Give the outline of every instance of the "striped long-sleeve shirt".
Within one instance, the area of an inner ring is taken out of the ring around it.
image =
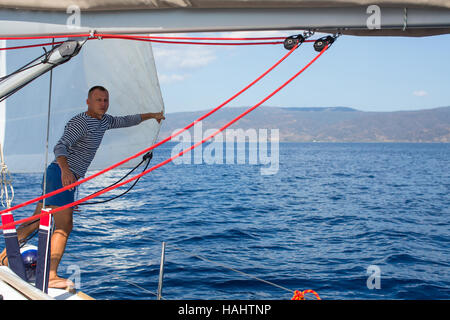
[[[80,178],[84,176],[96,153],[99,147],[106,130],[133,126],[139,124],[142,120],[140,114],[116,117],[106,114],[100,120],[89,116],[84,112],[75,116],[69,120],[65,127],[63,135],[54,148],[55,160],[60,156],[65,156],[67,160],[70,169]]]

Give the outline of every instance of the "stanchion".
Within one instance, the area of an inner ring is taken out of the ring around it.
[[[10,224],[10,227],[4,228],[3,233],[5,241],[6,253],[8,258],[8,262],[9,268],[17,274],[21,278],[26,281],[28,281],[26,274],[25,267],[21,256],[17,233],[15,225],[11,225],[14,221],[13,214],[10,212],[1,215],[2,225]]]
[[[52,215],[50,214],[45,215],[41,216],[40,221],[38,241],[38,253],[36,271],[36,279],[35,286],[39,289],[48,294],[48,281],[50,268],[51,244],[51,229]],[[52,210],[49,208],[47,209],[42,209],[43,212],[48,212]]]
[[[161,256],[160,269],[158,287],[157,296],[157,300],[161,300],[162,294],[163,279],[164,271],[165,253],[165,249],[166,243],[164,242],[162,242],[162,251]]]

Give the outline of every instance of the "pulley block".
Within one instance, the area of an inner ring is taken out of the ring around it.
[[[284,48],[288,50],[292,50],[295,46],[299,45],[305,41],[305,38],[301,35],[293,35],[295,36],[290,36],[285,39],[284,42]]]
[[[331,45],[335,40],[335,38],[331,36],[326,36],[316,40],[313,46],[315,50],[315,51],[320,52],[328,45]]]

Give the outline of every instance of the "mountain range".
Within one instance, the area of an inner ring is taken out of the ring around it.
[[[284,142],[419,142],[450,143],[450,107],[442,107],[431,109],[408,111],[382,112],[369,112],[347,107],[323,107],[313,108],[260,106],[228,128],[233,129],[279,129],[279,141]],[[169,136],[176,130],[184,127],[208,111],[196,111],[194,112],[180,112],[167,114],[159,135],[162,139]],[[201,122],[203,132],[209,129],[219,128],[246,110],[246,107],[231,107],[221,109]]]

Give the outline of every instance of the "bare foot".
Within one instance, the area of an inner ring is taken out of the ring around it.
[[[74,283],[71,281],[67,279],[65,279],[58,277],[53,278],[49,279],[48,287],[50,288],[54,288],[65,289],[69,291],[74,289]]]
[[[4,249],[2,253],[0,255],[0,266],[8,266],[8,259],[6,255],[6,249]]]

